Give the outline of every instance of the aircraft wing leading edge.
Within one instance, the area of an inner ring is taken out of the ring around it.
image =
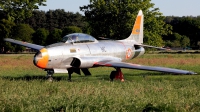
[[[142,70],[155,71],[168,73],[181,74],[196,74],[196,73],[189,71],[177,69],[168,68],[164,67],[157,67],[151,66],[147,66],[136,64],[127,63],[119,62],[99,62],[94,65],[98,66],[102,66],[113,67],[124,68],[135,69]]]
[[[40,49],[44,48],[44,46],[33,44],[26,42],[16,40],[8,38],[3,39],[8,42],[9,42],[20,45],[31,48],[36,50],[40,50]]]

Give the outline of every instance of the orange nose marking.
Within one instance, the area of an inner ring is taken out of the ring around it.
[[[49,57],[47,49],[44,48],[40,50],[41,54],[42,54],[42,58],[38,60],[37,66],[41,68],[46,68],[47,66]]]

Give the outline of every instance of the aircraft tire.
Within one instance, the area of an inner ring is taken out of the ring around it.
[[[117,71],[112,71],[110,74],[110,80],[113,81],[115,77]]]
[[[52,82],[53,80],[53,78],[51,77],[47,77],[47,81]]]

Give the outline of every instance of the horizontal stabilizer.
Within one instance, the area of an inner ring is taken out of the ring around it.
[[[98,37],[99,40],[111,40],[111,39],[103,37]]]
[[[139,46],[144,47],[153,48],[161,50],[170,50],[165,48],[153,46],[140,44],[134,44],[135,46]]]

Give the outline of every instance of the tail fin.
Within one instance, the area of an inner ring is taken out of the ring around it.
[[[134,40],[138,43],[141,44],[143,43],[143,23],[144,19],[143,14],[141,9],[138,14],[134,25],[132,31],[131,35],[127,38],[124,40]]]

